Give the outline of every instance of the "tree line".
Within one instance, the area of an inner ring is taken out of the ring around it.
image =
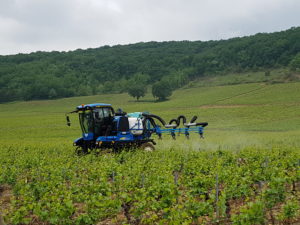
[[[201,76],[220,75],[232,72],[255,71],[262,69],[289,67],[293,70],[299,70],[300,35],[300,27],[295,27],[288,30],[274,33],[261,33],[251,36],[215,41],[180,41],[136,43],[127,45],[105,46],[93,49],[79,50],[64,52],[37,52],[29,54],[21,54],[6,56],[0,56],[0,102],[19,100],[50,99],[65,97],[91,95],[105,93],[118,93],[127,92],[138,99],[144,95],[141,89],[145,90],[145,86],[151,85],[153,95],[160,99],[166,98],[172,90],[176,89]],[[169,93],[161,93],[163,89]]]

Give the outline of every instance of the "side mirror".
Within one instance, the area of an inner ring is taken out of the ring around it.
[[[70,116],[66,116],[67,124],[67,126],[70,126],[71,124],[69,117]]]

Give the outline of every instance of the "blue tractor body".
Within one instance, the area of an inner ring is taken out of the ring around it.
[[[128,114],[119,109],[116,113],[111,105],[112,104],[98,103],[93,104],[81,105],[76,107],[76,110],[69,113],[78,113],[80,126],[82,131],[82,136],[74,141],[74,146],[78,146],[77,150],[84,152],[97,148],[104,149],[110,148],[115,150],[125,148],[139,147],[143,148],[146,147],[154,149],[155,141],[151,138],[152,134],[156,134],[160,139],[163,134],[170,134],[175,139],[176,133],[183,133],[188,138],[191,131],[197,133],[203,138],[203,130],[207,123],[195,123],[197,118],[195,115],[189,123],[186,122],[186,118],[182,115],[175,119],[170,120],[169,124],[166,124],[164,120],[158,116],[153,114],[138,112]],[[69,115],[67,117],[67,124],[70,125]],[[156,121],[159,121],[161,125],[157,125]],[[179,127],[181,120],[183,127]]]

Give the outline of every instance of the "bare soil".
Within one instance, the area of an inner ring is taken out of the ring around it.
[[[9,210],[12,197],[13,197],[12,189],[11,186],[7,185],[0,185],[0,225],[5,225],[4,220],[2,216]]]

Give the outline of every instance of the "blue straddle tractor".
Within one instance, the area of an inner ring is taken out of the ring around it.
[[[116,151],[121,149],[136,148],[142,149],[148,151],[154,150],[155,141],[151,138],[152,134],[156,134],[160,140],[163,134],[169,134],[174,139],[176,139],[176,134],[184,134],[186,138],[189,138],[190,133],[198,133],[202,139],[203,137],[204,128],[209,124],[206,122],[196,123],[197,116],[194,116],[188,123],[185,116],[181,115],[175,119],[171,119],[168,124],[159,116],[145,112],[141,112],[127,113],[119,109],[115,111],[111,105],[112,104],[96,103],[77,106],[75,111],[66,113],[67,126],[71,125],[68,114],[73,113],[78,113],[80,126],[82,131],[82,136],[74,141],[74,146],[76,146],[76,153],[81,154],[87,153],[94,149],[112,149]]]

